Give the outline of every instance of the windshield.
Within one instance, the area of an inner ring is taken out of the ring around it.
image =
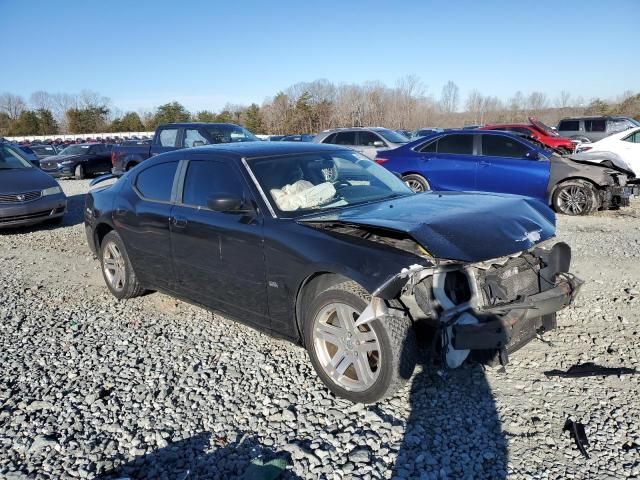
[[[20,169],[33,168],[33,165],[14,150],[6,146],[0,146],[0,170],[11,170]]]
[[[340,208],[413,194],[411,190],[394,174],[357,152],[344,151],[257,159],[251,160],[249,166],[265,194],[274,211],[283,217],[293,217],[329,209]]]
[[[90,145],[71,145],[60,152],[60,155],[75,155],[88,153],[88,151],[90,147]]]
[[[409,139],[403,135],[397,132],[390,130],[375,130],[375,132],[382,136],[386,140],[393,143],[408,143]]]
[[[213,125],[205,127],[211,138],[213,144],[228,143],[240,142],[259,141],[257,137],[247,130],[241,127],[234,125]]]

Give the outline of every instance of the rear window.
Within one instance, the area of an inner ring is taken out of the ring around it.
[[[579,131],[579,121],[577,120],[564,120],[559,123],[558,130],[565,131]]]
[[[161,146],[170,147],[176,147],[176,142],[178,130],[176,129],[163,129],[160,133],[159,137],[159,141]]]
[[[585,127],[585,131],[590,132],[606,132],[606,121],[603,119],[599,119],[597,120],[585,120],[584,123]]]
[[[147,199],[166,202],[170,202],[174,177],[177,169],[178,161],[164,163],[152,166],[139,173],[136,179],[136,187],[140,194]]]
[[[440,138],[438,141],[437,150],[438,153],[451,154],[462,154],[469,155],[473,154],[473,135],[463,134],[451,134]]]
[[[357,132],[353,131],[348,131],[346,132],[338,132],[333,142],[332,143],[339,145],[348,145],[352,146],[356,144],[355,136]]]

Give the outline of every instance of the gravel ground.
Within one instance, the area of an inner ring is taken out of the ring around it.
[[[72,201],[63,227],[40,227],[0,233],[0,478],[155,478],[177,479],[242,477],[251,465],[283,458],[289,465],[281,478],[470,478],[640,478],[640,375],[568,379],[544,377],[544,371],[590,361],[603,365],[640,368],[638,361],[640,289],[640,201],[620,212],[605,212],[586,218],[558,218],[558,236],[573,245],[575,273],[587,281],[575,305],[559,315],[559,328],[515,354],[505,371],[470,364],[441,376],[429,368],[421,368],[409,386],[378,406],[355,405],[333,398],[317,379],[303,350],[159,293],[119,303],[107,293],[97,263],[86,246],[81,218],[86,181],[61,181]],[[583,458],[563,427],[568,416],[586,425],[590,458]]]

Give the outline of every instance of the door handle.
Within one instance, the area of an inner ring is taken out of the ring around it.
[[[479,164],[482,167],[490,166],[491,164],[490,162],[482,161],[480,161]]]
[[[171,225],[176,228],[184,228],[188,225],[188,221],[185,217],[179,216],[174,216],[172,217],[171,218]]]

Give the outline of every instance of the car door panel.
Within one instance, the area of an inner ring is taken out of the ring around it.
[[[204,305],[260,327],[269,328],[267,299],[261,217],[251,208],[245,212],[217,212],[206,207],[186,204],[186,196],[171,210],[171,223],[172,253],[178,288],[182,293]],[[189,169],[194,162],[217,163],[199,158],[191,162],[184,173],[185,190],[190,180]],[[252,204],[248,190],[243,185],[243,194],[247,199],[247,206]],[[237,171],[232,164],[224,164],[230,167]],[[229,180],[228,174],[224,174],[225,181]],[[238,181],[245,181],[238,175]]]
[[[432,190],[471,191],[476,189],[476,180],[477,158],[474,154],[474,134],[463,133],[455,133],[442,135],[437,140],[429,142],[418,157],[417,166],[419,172],[429,181]]]
[[[535,151],[512,137],[493,135],[482,135],[482,154],[479,158],[476,178],[477,182],[477,190],[489,192],[516,194],[535,198],[544,201],[546,196],[550,173],[550,163],[543,155],[534,160],[535,156],[530,159],[525,157],[525,152],[535,153]],[[490,151],[485,141],[498,142],[512,146],[512,150],[508,150],[509,147],[503,147],[504,155],[499,155],[495,152]],[[509,154],[519,156],[505,156]]]

